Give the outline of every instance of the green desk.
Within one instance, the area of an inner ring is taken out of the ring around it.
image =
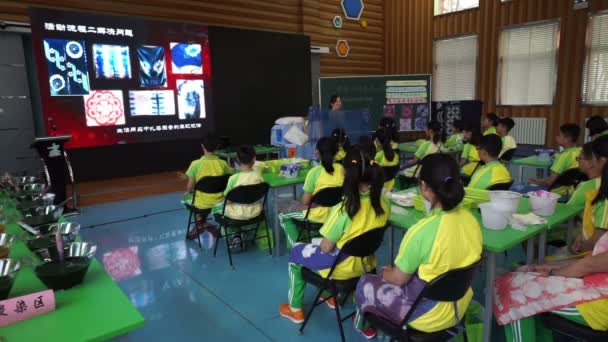
[[[273,217],[274,235],[274,255],[279,257],[282,253],[281,249],[283,245],[281,241],[282,231],[278,219],[278,193],[281,188],[292,187],[294,199],[296,198],[296,188],[297,184],[303,184],[310,168],[299,171],[298,177],[290,178],[283,177],[276,173],[263,173],[262,176],[265,182],[269,184],[273,194],[273,205],[272,212],[267,212],[267,217]]]
[[[530,166],[538,168],[541,168],[546,171],[552,164],[553,162],[552,160],[548,161],[539,161],[535,155],[531,156],[514,160],[511,163],[515,165],[519,165],[519,184],[522,184],[523,180],[523,166]]]
[[[405,160],[408,155],[413,154],[418,150],[415,140],[410,142],[400,143],[398,147],[400,154],[400,160]],[[444,148],[443,147],[442,152],[448,154],[455,154],[458,160],[463,150],[462,145],[458,147]]]
[[[268,146],[261,145],[257,145],[253,147],[255,148],[256,155],[266,155],[266,160],[270,160],[270,154],[278,153],[286,149],[284,148],[286,147]],[[221,158],[226,159],[228,164],[231,165],[231,159],[236,158],[236,152],[229,152],[225,150],[221,150],[216,153]]]
[[[496,274],[496,254],[504,252],[528,239],[527,250],[527,263],[531,264],[534,260],[534,237],[540,234],[539,260],[544,260],[547,230],[557,225],[573,218],[580,213],[580,209],[574,208],[565,204],[558,203],[555,214],[547,218],[547,224],[528,226],[527,231],[521,231],[510,228],[500,231],[490,230],[482,226],[480,212],[476,209],[471,211],[482,227],[483,247],[486,257],[486,273],[484,323],[484,342],[490,342],[492,320],[493,290]],[[389,256],[392,263],[394,253],[393,248],[394,233],[393,227],[408,229],[420,219],[426,216],[425,214],[412,208],[405,208],[405,213],[391,213],[389,220],[391,227],[389,238]],[[529,198],[522,198],[518,212],[523,213],[530,212]],[[408,189],[399,193],[415,191],[415,189]]]
[[[84,281],[80,286],[68,290],[55,292],[56,310],[43,315],[0,328],[0,336],[9,342],[18,341],[104,341],[130,332],[144,326],[145,321],[143,317],[105,271],[101,264],[97,260],[93,260],[89,268]],[[18,273],[9,297],[14,297],[48,289],[45,285],[37,278],[31,266],[23,265]],[[16,240],[11,249],[10,258],[19,259],[29,259],[31,253],[23,242]],[[16,224],[9,224],[6,228],[7,233],[20,234],[24,231]]]

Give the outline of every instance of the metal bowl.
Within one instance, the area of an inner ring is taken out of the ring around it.
[[[38,182],[38,179],[36,177],[30,176],[23,176],[19,177],[14,177],[15,186],[16,185],[20,187],[23,187],[24,185],[36,183]]]
[[[14,235],[10,234],[1,233],[0,236],[0,259],[5,258],[7,258],[10,250],[10,248],[14,240]]]
[[[31,184],[27,184],[23,185],[23,191],[29,194],[35,194],[37,195],[43,193],[46,189],[46,185],[42,183],[33,183]]]
[[[42,264],[35,267],[35,272],[39,279],[48,287],[54,290],[61,290],[68,289],[80,284],[83,281],[91,261],[95,254],[97,247],[96,245],[84,242],[76,242],[71,244],[66,250],[63,263],[57,260],[47,260]]]
[[[64,245],[66,245],[73,243],[78,235],[80,230],[80,224],[76,222],[63,222],[61,223],[46,225],[38,227],[40,235],[29,238],[26,244],[30,250],[44,249],[56,245],[55,236],[58,231],[61,235]]]
[[[97,249],[97,245],[91,243],[85,242],[73,242],[75,243],[64,244],[64,258],[79,257],[85,257],[91,261],[94,256]],[[58,261],[59,259],[56,244],[52,244],[54,245],[44,248],[35,250],[34,252],[39,258],[45,262]]]
[[[48,206],[39,207],[30,209],[23,221],[27,224],[34,227],[45,225],[53,223],[56,223],[63,213],[64,207]]]
[[[12,259],[0,259],[0,300],[3,300],[7,298],[13,285],[16,274],[20,269],[21,265],[19,261]]]

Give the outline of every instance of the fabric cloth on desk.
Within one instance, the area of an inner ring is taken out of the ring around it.
[[[472,176],[468,186],[470,188],[485,190],[496,184],[508,183],[512,181],[512,178],[507,168],[499,161],[495,159],[495,161],[490,162],[478,169]]]
[[[546,224],[547,220],[531,212],[527,214],[513,214],[510,219],[510,224],[512,228],[517,230],[526,231],[528,225]]]
[[[608,273],[598,273],[587,276],[581,279],[542,275],[534,272],[512,272],[501,277],[495,282],[494,293],[495,300],[493,309],[497,322],[503,325],[545,312],[553,311],[577,305],[578,309],[592,328],[599,330],[608,330]],[[593,256],[608,252],[608,235],[604,234],[594,249]]]

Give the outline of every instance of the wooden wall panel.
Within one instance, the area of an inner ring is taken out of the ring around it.
[[[321,56],[321,76],[382,74],[384,70],[384,0],[365,0],[365,9],[360,20],[367,20],[368,28],[362,28],[359,21],[344,20],[343,29],[334,29],[332,21],[335,15],[343,15],[339,0],[148,0],[2,0],[0,4],[0,20],[29,22],[27,11],[28,6],[38,6],[123,15],[135,15],[163,20],[193,22],[203,24],[305,34],[310,36],[313,45],[326,46],[330,48],[331,54]],[[349,56],[345,58],[338,57],[334,51],[337,39],[347,39],[351,48]]]
[[[387,74],[412,73],[432,73],[432,48],[434,40],[467,33],[478,33],[479,53],[477,76],[477,97],[484,102],[484,112],[495,111],[500,115],[522,117],[545,117],[549,119],[547,131],[547,144],[555,144],[555,137],[561,124],[567,122],[584,123],[584,118],[593,115],[608,116],[608,106],[586,106],[581,104],[581,93],[582,77],[585,54],[585,35],[589,13],[596,11],[608,9],[608,0],[593,0],[588,10],[572,10],[573,0],[514,0],[503,3],[499,0],[481,0],[479,8],[438,16],[433,16],[433,0],[386,0],[384,8],[385,12],[385,66]],[[498,44],[500,30],[506,26],[551,19],[560,19],[560,35],[556,94],[553,106],[496,106]]]

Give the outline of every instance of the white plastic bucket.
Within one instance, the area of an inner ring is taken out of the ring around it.
[[[505,229],[508,223],[509,219],[510,213],[506,211],[499,209],[495,203],[480,203],[479,207],[481,211],[482,223],[485,228],[492,230],[501,230]]]
[[[541,216],[550,216],[554,214],[556,207],[558,201],[561,196],[557,194],[542,190],[540,191],[529,192],[527,195],[529,196],[531,209],[534,214]]]
[[[509,191],[489,191],[490,202],[495,204],[499,210],[505,211],[511,213],[511,214],[516,213],[519,207],[520,200],[522,196],[520,193]]]

